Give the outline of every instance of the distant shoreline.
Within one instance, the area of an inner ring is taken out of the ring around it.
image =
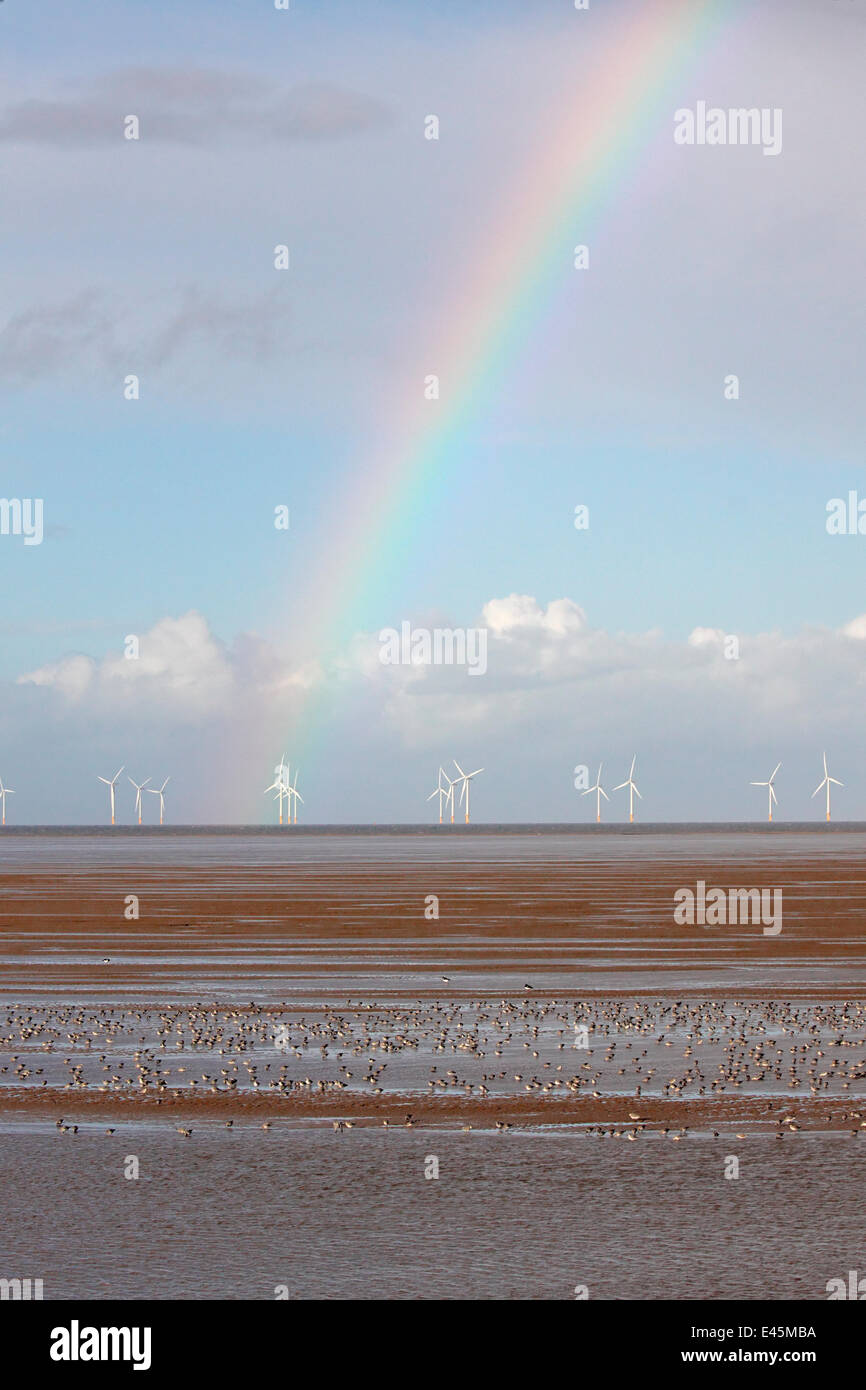
[[[0,843],[7,837],[54,835],[73,836],[103,835],[117,838],[125,836],[224,835],[285,836],[369,836],[565,835],[601,836],[611,834],[629,836],[700,833],[734,834],[751,833],[773,834],[786,833],[866,833],[866,822],[837,821],[829,824],[821,820],[802,822],[740,822],[706,821],[700,822],[584,823],[564,822],[455,824],[451,825],[398,823],[390,824],[308,824],[289,827],[255,825],[117,825],[10,825],[0,830]]]

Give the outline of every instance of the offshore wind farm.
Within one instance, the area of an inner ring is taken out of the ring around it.
[[[436,786],[425,800],[437,802],[439,825],[455,824],[455,807],[464,806],[464,825],[470,824],[470,789],[472,780],[485,770],[480,767],[467,774],[457,761],[452,759],[455,775],[451,777],[439,766]],[[298,806],[306,804],[298,788],[299,770],[296,765],[294,777],[285,753],[274,767],[274,780],[265,789],[265,794],[274,793],[273,800],[277,807],[277,824],[286,828],[298,825]],[[144,825],[142,791],[158,797],[159,826],[165,825],[165,790],[171,778],[166,776],[159,788],[150,786],[151,777],[139,784],[131,777],[127,777],[134,791],[133,818],[140,827]],[[614,791],[625,790],[628,794],[628,824],[635,822],[635,799],[643,799],[634,780],[637,755],[633,755],[626,781],[614,787]],[[824,776],[812,794],[812,799],[824,790],[826,798],[825,819],[831,821],[831,786],[844,787],[844,782],[829,775],[826,751],[822,756]],[[774,806],[778,805],[776,778],[782,767],[781,760],[766,780],[752,780],[750,786],[768,789],[768,824],[774,822]],[[596,801],[596,824],[602,821],[602,798],[610,803],[610,797],[601,784],[603,763],[599,763],[595,783],[579,789],[581,796],[595,795]],[[124,769],[123,764],[111,779],[98,775],[98,780],[108,788],[110,826],[116,826],[116,788]],[[4,785],[0,776],[0,824],[6,825],[6,796],[15,794],[12,789]],[[528,818],[514,823],[543,825],[552,822],[541,819],[535,822]],[[490,823],[501,825],[507,823],[493,818]],[[690,824],[666,821],[665,824]],[[378,823],[370,820],[371,827]]]

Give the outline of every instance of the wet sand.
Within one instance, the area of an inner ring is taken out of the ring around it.
[[[43,1277],[46,1298],[272,1298],[284,1286],[292,1298],[574,1298],[576,1286],[605,1299],[826,1298],[826,1282],[862,1265],[861,1171],[866,1132],[866,884],[862,834],[721,833],[697,834],[326,836],[0,837],[0,1179],[6,1192],[0,1274]],[[783,888],[783,932],[766,937],[760,924],[705,928],[674,923],[673,893],[702,879],[715,886]],[[139,917],[123,916],[135,894]]]
[[[714,858],[677,852],[657,863],[646,849],[566,863],[524,855],[463,859],[446,846],[438,860],[398,864],[358,859],[358,851],[327,861],[296,840],[283,863],[169,863],[127,862],[73,870],[47,863],[35,871],[0,873],[0,998],[11,1010],[0,1029],[15,1063],[0,1074],[0,1110],[17,1114],[160,1114],[400,1124],[411,1109],[414,1124],[619,1126],[625,1130],[774,1125],[780,1109],[805,1128],[857,1130],[866,1074],[866,878],[853,836],[816,854],[790,835],[782,853],[779,840],[716,841]],[[764,935],[761,926],[681,927],[673,921],[674,892],[701,879],[711,885],[783,888],[785,921],[779,936]],[[194,1077],[169,1065],[159,1034],[159,1012],[176,1020],[187,1059],[203,1059]],[[634,1033],[651,1032],[649,1060],[638,1066],[621,1014],[631,999],[643,1013]],[[346,1060],[354,1049],[387,1059],[388,1074],[346,1079]],[[110,1010],[146,1059],[135,1062],[99,1030]],[[256,1075],[228,1075],[212,1063],[216,1053],[255,1057]],[[617,1037],[627,1084],[599,1059]],[[36,1076],[33,1057],[77,1056]],[[768,1028],[776,1052],[754,1051],[755,1041]],[[288,1055],[279,1059],[272,1034],[282,1026]],[[138,898],[138,920],[126,920],[130,893]],[[310,1055],[334,1064],[310,1075]],[[90,1064],[94,1047],[103,1055],[102,1074]],[[436,1067],[445,1052],[462,1065]],[[701,1055],[713,1066],[690,1074]],[[581,1051],[574,1029],[589,1028]]]

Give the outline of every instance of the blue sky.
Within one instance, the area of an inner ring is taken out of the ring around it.
[[[670,92],[670,118],[651,131],[593,235],[591,270],[578,277],[569,266],[453,450],[364,602],[357,639],[335,672],[293,645],[306,583],[335,544],[339,516],[414,372],[425,373],[433,318],[463,311],[459,296],[474,255],[502,235],[501,210],[519,202],[521,172],[551,137],[560,93],[579,94],[612,37],[625,39],[640,7],[596,4],[580,15],[564,4],[310,5],[89,3],[85,8],[38,0],[0,13],[0,136],[5,192],[0,353],[2,496],[45,498],[46,537],[38,548],[0,536],[0,678],[6,691],[0,733],[0,774],[16,787],[20,820],[57,819],[40,771],[48,746],[62,764],[64,820],[93,821],[102,808],[75,790],[141,745],[143,760],[172,772],[179,819],[248,819],[257,803],[259,768],[292,744],[312,780],[311,819],[417,819],[419,788],[448,756],[494,765],[475,804],[483,819],[567,819],[584,814],[566,775],[573,764],[646,748],[659,789],[646,814],[663,819],[748,815],[737,770],[721,799],[687,788],[695,756],[750,768],[776,733],[808,764],[833,734],[856,782],[861,638],[863,538],[826,535],[826,501],[866,485],[863,457],[862,181],[859,139],[865,105],[856,54],[865,23],[857,7],[732,6],[712,43],[697,47]],[[585,625],[567,633],[515,606],[482,696],[451,672],[396,685],[365,662],[379,628],[403,621],[475,626],[489,602],[517,594],[578,605]],[[674,109],[699,101],[784,109],[784,150],[678,148],[671,137]],[[753,654],[732,710],[725,667],[694,673],[695,629],[738,635]],[[127,633],[152,634],[153,661],[112,700],[113,666]],[[341,785],[349,762],[378,786],[385,761],[392,774],[374,799]],[[298,702],[329,711],[331,733],[310,736]],[[421,135],[426,112],[441,112],[443,137],[434,148]],[[124,113],[141,110],[141,141],[116,136]],[[523,761],[527,735],[550,770],[539,780]],[[291,506],[291,532],[276,534],[269,519],[277,502]],[[691,746],[680,753],[665,715],[676,707]],[[272,247],[291,245],[291,271],[273,271]],[[216,737],[228,758],[226,777],[209,772]],[[122,399],[128,372],[141,375],[141,400]],[[213,700],[214,656],[226,663],[221,700]],[[866,786],[850,793],[849,814],[866,814]],[[575,504],[590,506],[590,531],[573,529]],[[738,373],[741,399],[724,400],[723,378]],[[827,686],[803,679],[819,652]],[[777,704],[764,708],[768,672],[779,678]]]

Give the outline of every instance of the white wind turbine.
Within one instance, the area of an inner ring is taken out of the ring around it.
[[[149,794],[154,794],[159,796],[160,800],[159,804],[160,816],[159,824],[162,826],[164,823],[164,790],[171,777],[167,777],[162,785],[160,789],[148,788]]]
[[[448,805],[452,784],[440,765],[437,786],[427,799],[429,801],[435,799],[438,795],[439,801],[439,824],[443,824],[443,797],[445,798],[444,805]],[[447,786],[441,785],[444,777]],[[452,822],[453,820],[453,808],[452,810]]]
[[[293,823],[297,825],[297,805],[299,801],[303,805],[303,798],[297,790],[297,783],[300,770],[296,770],[292,786],[286,785],[287,809],[287,815],[291,818],[290,814],[292,809],[292,798],[294,801],[294,814]]]
[[[138,814],[138,824],[141,825],[142,821],[142,803],[141,792],[152,779],[148,778],[141,784],[135,783],[133,779],[128,776],[128,779],[136,789],[135,808]]]
[[[465,819],[465,823],[469,824],[470,816],[470,785],[471,779],[483,772],[484,768],[478,769],[469,774],[464,773],[457,761],[453,760],[460,776],[451,784],[451,794],[453,798],[453,788],[459,782],[461,785],[460,798],[462,803],[464,797],[466,802]],[[452,803],[452,821],[453,819],[453,801]]]
[[[2,804],[2,816],[0,816],[0,824],[5,827],[6,821],[6,799],[7,795],[15,794],[14,790],[7,787],[2,783],[2,778],[0,778],[0,804]]]
[[[125,766],[122,766],[111,780],[98,775],[99,780],[109,787],[110,800],[111,825],[115,826],[115,786]]]
[[[601,822],[601,813],[600,802],[602,795],[606,800],[610,799],[602,787],[600,781],[603,764],[600,763],[597,776],[597,780],[595,785],[583,791],[582,795],[586,795],[596,791],[597,795],[597,822]]]
[[[637,795],[638,799],[643,799],[640,794],[633,779],[633,775],[636,761],[636,755],[634,755],[632,761],[628,778],[624,783],[618,785],[614,790],[622,789],[628,786],[629,792],[629,821],[633,823],[634,817],[633,811],[634,805],[634,796]]]
[[[826,786],[826,820],[829,822],[831,818],[831,811],[830,800],[831,794],[830,789],[831,783],[841,786],[845,785],[840,781],[830,776],[828,771],[826,753],[826,751],[823,756],[824,777],[822,781],[812,794],[813,798],[816,795]]]
[[[778,800],[775,793],[774,786],[774,780],[782,764],[779,762],[767,781],[754,781],[749,784],[768,788],[768,821],[772,823],[773,817],[773,804]]]
[[[285,782],[290,769],[285,763],[285,753],[280,763],[274,767],[275,781],[265,790],[265,794],[275,789],[279,795],[274,799],[279,799],[279,825],[283,825],[283,797],[289,795],[290,791]]]

